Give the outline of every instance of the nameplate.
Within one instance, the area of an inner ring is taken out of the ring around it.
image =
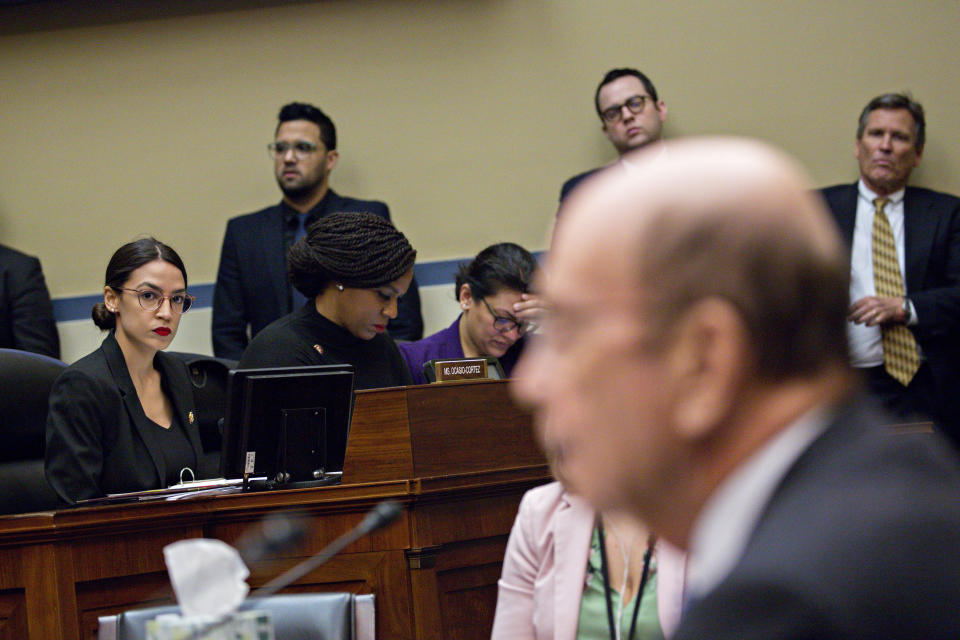
[[[433,364],[437,382],[446,382],[458,380],[480,379],[484,379],[488,378],[488,371],[486,359],[480,358],[475,359],[438,360]]]

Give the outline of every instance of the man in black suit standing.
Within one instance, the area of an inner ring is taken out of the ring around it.
[[[515,369],[513,392],[533,409],[538,434],[566,487],[601,510],[635,514],[662,540],[687,550],[686,606],[672,640],[960,638],[960,459],[937,433],[894,434],[866,395],[857,392],[857,377],[847,361],[848,261],[831,216],[796,162],[762,143],[726,138],[675,141],[664,159],[648,149],[631,158],[638,172],[605,172],[573,193],[559,222],[542,286],[545,308],[540,332]]]
[[[632,68],[615,68],[606,73],[595,91],[594,104],[603,132],[618,153],[618,162],[628,169],[630,164],[623,159],[625,154],[661,140],[661,130],[667,116],[667,108],[663,100],[659,99],[657,91],[651,80],[644,73]],[[601,170],[596,168],[569,178],[562,186],[560,200],[564,201],[568,195],[581,181]]]
[[[251,337],[272,322],[306,303],[305,298],[291,286],[287,278],[286,252],[295,241],[306,235],[306,229],[319,218],[335,212],[368,212],[390,220],[389,208],[383,202],[358,200],[341,196],[329,188],[329,177],[338,160],[335,126],[329,117],[313,105],[295,102],[282,106],[273,142],[267,147],[274,162],[275,177],[283,195],[281,203],[230,220],[224,237],[213,302],[212,336],[214,352],[217,357],[239,360]],[[415,340],[422,337],[423,328],[418,287],[415,278],[406,295],[400,300],[397,318],[390,322],[389,330],[394,339]]]
[[[56,358],[60,358],[60,346],[50,298],[39,260],[8,247],[0,245],[0,347],[33,352]]]
[[[859,182],[825,188],[823,194],[851,251],[851,300],[849,333],[852,364],[864,373],[872,392],[903,421],[931,419],[960,446],[960,243],[960,198],[926,189],[906,186],[913,169],[921,161],[925,140],[924,108],[908,95],[890,93],[873,98],[862,111],[857,131],[856,154],[860,169]]]

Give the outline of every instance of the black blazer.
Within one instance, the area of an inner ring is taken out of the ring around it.
[[[39,260],[10,248],[0,245],[0,347],[17,349],[41,354],[56,358],[60,358],[60,346],[51,303]]]
[[[156,427],[144,413],[118,343],[112,331],[98,349],[67,368],[53,385],[47,422],[45,469],[47,480],[62,500],[71,504],[78,500],[100,497],[106,494],[166,487],[166,470]],[[153,363],[161,374],[163,387],[173,405],[175,413],[185,430],[196,457],[196,478],[210,477],[211,473],[204,460],[193,401],[192,387],[185,364],[173,356],[158,351]]]
[[[213,302],[212,339],[214,352],[217,357],[239,360],[248,343],[247,329],[253,337],[270,323],[292,312],[292,288],[287,277],[286,251],[281,206],[276,205],[229,220],[223,242]],[[398,304],[398,317],[389,324],[390,334],[397,339],[416,340],[422,336],[423,328],[418,287],[414,278],[407,293]],[[330,190],[320,216],[338,212],[368,212],[390,220],[389,209],[385,203],[342,197]]]
[[[804,452],[776,488],[738,563],[714,591],[688,603],[673,640],[832,639],[846,638],[952,640],[960,637],[960,486],[960,461],[939,436],[929,434],[895,435],[875,426],[892,419],[873,411],[861,397],[841,410],[833,425]]]
[[[600,171],[606,167],[600,167],[576,175],[565,181],[561,188],[560,201],[562,203],[576,186],[585,179]]]
[[[904,200],[905,266],[905,286],[907,295],[915,307],[918,318],[917,325],[909,327],[923,351],[944,402],[953,404],[946,408],[954,419],[960,416],[960,310],[960,198],[922,188],[907,187]],[[856,215],[858,188],[856,183],[825,188],[822,192],[847,245],[851,247]]]

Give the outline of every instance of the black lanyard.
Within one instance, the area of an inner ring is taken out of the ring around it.
[[[601,557],[601,573],[603,578],[606,601],[607,616],[611,640],[617,638],[612,603],[612,591],[610,583],[605,541],[605,534],[602,519],[597,519],[597,528]],[[644,557],[641,579],[638,588],[629,633],[627,640],[632,640],[635,634],[637,621],[646,583],[648,578],[652,552],[655,545],[655,537],[650,535]],[[624,565],[624,572],[628,571],[628,567]]]

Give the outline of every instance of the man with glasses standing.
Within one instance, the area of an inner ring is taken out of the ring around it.
[[[229,220],[224,238],[214,296],[212,329],[213,349],[217,357],[239,360],[250,339],[270,323],[304,304],[307,300],[291,286],[287,278],[286,252],[291,245],[306,234],[306,229],[317,220],[334,212],[368,212],[390,220],[389,208],[383,202],[359,200],[341,196],[329,188],[329,177],[338,160],[335,126],[329,117],[314,105],[294,102],[283,106],[280,111],[274,141],[267,146],[274,161],[275,178],[283,194],[281,203]],[[422,336],[423,327],[417,283],[415,278],[406,295],[400,300],[398,317],[389,323],[389,331],[396,340],[416,340]]]
[[[602,124],[602,130],[619,155],[618,163],[630,167],[623,156],[629,152],[661,140],[661,130],[667,116],[667,107],[659,97],[652,82],[644,73],[632,68],[616,68],[607,72],[595,91],[595,107]],[[597,168],[574,176],[563,184],[560,197],[561,203],[578,183],[601,169]]]

